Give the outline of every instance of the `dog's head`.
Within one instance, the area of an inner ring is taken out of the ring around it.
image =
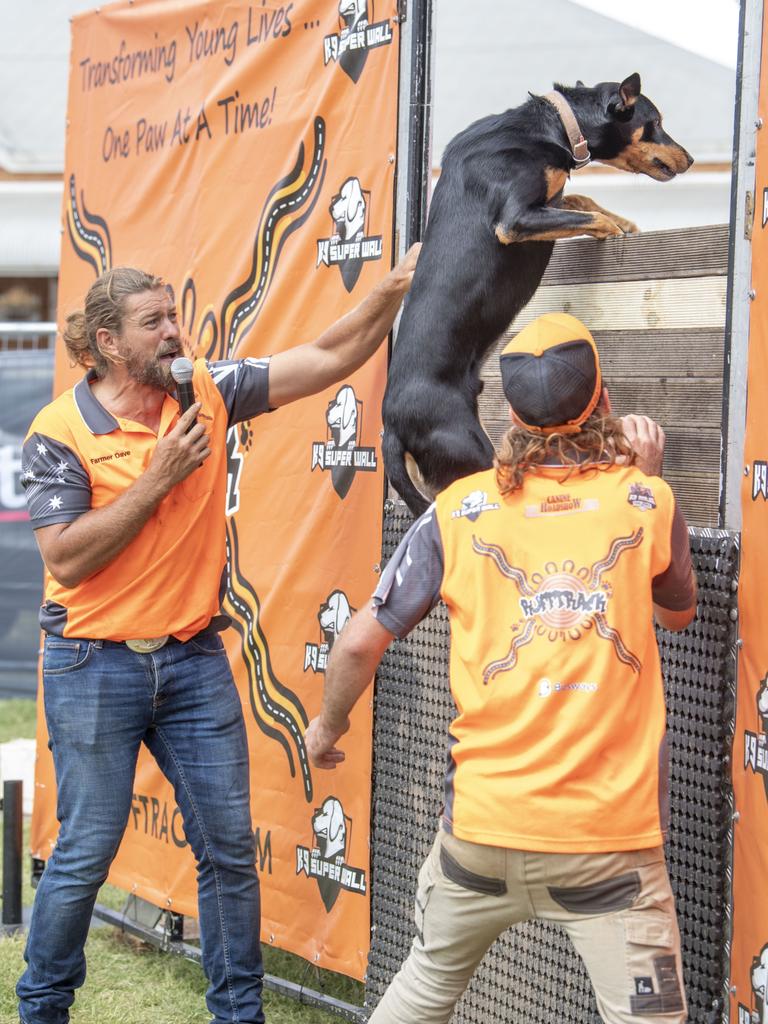
[[[339,0],[338,10],[340,19],[344,22],[345,26],[352,29],[363,19],[368,20],[367,15],[367,0]]]
[[[657,180],[667,181],[684,172],[692,165],[693,159],[688,152],[666,133],[662,126],[662,115],[654,104],[642,94],[640,76],[635,72],[622,82],[603,82],[588,90],[580,81],[574,90],[568,90],[569,98],[574,95],[576,114],[586,135],[594,159],[625,171],[645,174]],[[593,104],[596,99],[600,115],[595,117]],[[579,117],[583,102],[584,118]]]
[[[461,511],[463,515],[472,515],[480,512],[487,498],[486,492],[477,490],[472,492],[461,500]]]
[[[330,645],[342,630],[351,617],[351,609],[346,595],[341,590],[335,590],[328,596],[327,600],[321,607],[318,615],[318,619],[326,641]]]
[[[753,991],[756,1008],[760,1015],[761,1024],[768,1018],[768,1000],[766,996],[768,984],[768,944],[761,951],[759,955],[753,958],[751,969],[751,986]]]
[[[351,176],[342,185],[337,195],[333,197],[329,209],[335,228],[336,233],[342,241],[351,241],[364,230],[366,210],[365,198],[359,180]]]
[[[346,822],[342,806],[338,799],[329,796],[323,803],[320,808],[316,809],[312,819],[312,825],[322,859],[327,859],[344,853],[346,848]]]
[[[343,447],[356,439],[357,427],[357,401],[353,388],[345,384],[338,392],[335,398],[328,406],[326,414],[326,419],[336,447]]]

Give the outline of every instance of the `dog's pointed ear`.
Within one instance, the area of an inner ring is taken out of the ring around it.
[[[349,428],[352,424],[357,412],[357,406],[356,397],[352,388],[347,386],[344,395],[342,410],[342,425],[344,429]]]
[[[578,87],[585,88],[585,83],[581,80],[577,80],[575,84],[577,88]]]
[[[622,82],[619,87],[618,101],[615,108],[618,111],[626,111],[632,109],[641,93],[641,80],[638,73],[633,73]]]
[[[345,823],[343,809],[338,800],[334,800],[331,809],[329,826],[328,827],[328,838],[335,842],[339,837],[345,827]]]

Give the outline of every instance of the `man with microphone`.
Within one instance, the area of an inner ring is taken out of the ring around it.
[[[248,750],[240,702],[219,633],[230,621],[220,614],[219,595],[225,560],[226,433],[230,426],[326,388],[348,377],[372,355],[389,331],[412,278],[418,252],[416,245],[363,302],[314,341],[263,359],[195,363],[191,382],[172,297],[158,277],[123,266],[105,273],[89,288],[84,310],[68,317],[63,337],[71,357],[89,372],[37,415],[23,445],[22,474],[32,526],[47,569],[41,623],[45,633],[43,672],[45,711],[56,773],[60,833],[37,890],[25,956],[27,967],[16,988],[22,1024],[64,1024],[85,972],[84,946],[96,896],[117,851],[130,813],[137,756],[143,741],[171,783],[197,863],[202,956],[209,985],[206,1002],[215,1024],[261,1024],[264,1020],[261,995],[263,970],[259,941],[259,893],[250,810]]]

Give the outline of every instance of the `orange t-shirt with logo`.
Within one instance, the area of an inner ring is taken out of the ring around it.
[[[399,636],[406,630],[386,612],[393,594],[408,575],[433,574],[441,557],[439,592],[448,609],[451,629],[450,684],[457,712],[450,729],[443,824],[459,838],[483,844],[550,852],[600,852],[655,847],[663,841],[667,801],[665,710],[659,654],[653,624],[653,584],[670,567],[674,498],[666,482],[635,469],[615,466],[565,476],[561,465],[527,473],[522,489],[502,497],[493,470],[460,480],[439,495],[431,511],[415,524],[409,550],[383,581],[374,600],[380,621]],[[419,546],[440,551],[420,559]],[[427,578],[419,584],[427,595],[432,584]]]
[[[252,359],[208,363],[201,359],[194,363],[193,386],[197,400],[203,404],[197,416],[211,435],[211,456],[166,495],[137,536],[104,568],[71,588],[65,587],[46,572],[41,624],[45,630],[59,636],[122,641],[170,634],[183,641],[207,627],[219,614],[221,581],[225,563],[225,512],[227,481],[227,433],[234,424],[268,410],[268,359]],[[106,506],[135,482],[147,468],[159,439],[171,431],[179,417],[179,402],[169,394],[164,401],[158,433],[135,421],[113,417],[98,401],[90,389],[91,373],[36,415],[23,446],[22,477],[33,529],[72,521],[89,510]]]

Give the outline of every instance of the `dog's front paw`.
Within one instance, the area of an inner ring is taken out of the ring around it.
[[[625,233],[620,226],[607,218],[601,216],[598,222],[589,228],[586,233],[599,240],[603,240],[613,237],[623,237]]]
[[[611,218],[624,235],[641,233],[639,227],[633,222],[624,218],[615,215]]]

